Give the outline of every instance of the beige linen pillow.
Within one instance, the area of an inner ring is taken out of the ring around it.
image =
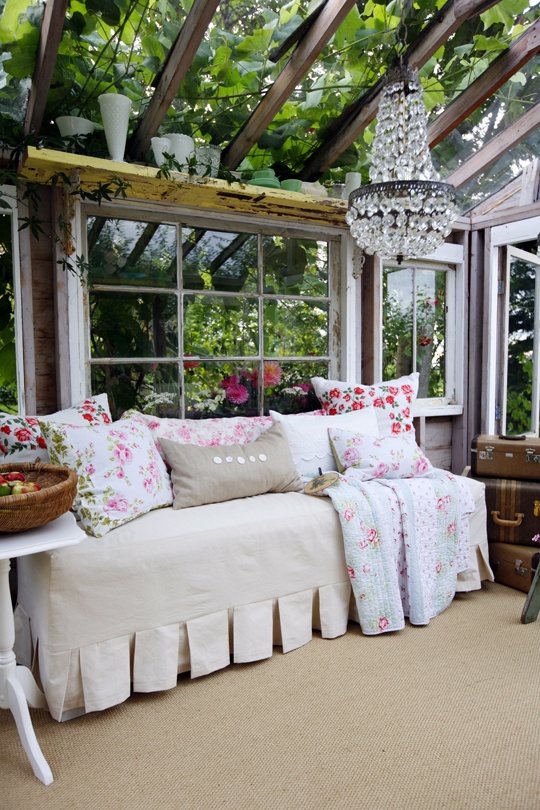
[[[194,445],[185,445],[160,437],[161,447],[170,466],[174,493],[173,509],[178,509],[272,492],[302,491],[303,486],[294,464],[285,431],[281,424],[275,424],[252,443],[203,447]]]

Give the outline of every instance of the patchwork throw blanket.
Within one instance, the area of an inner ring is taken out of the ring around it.
[[[331,498],[341,522],[346,560],[363,634],[371,635],[402,629],[407,616],[412,624],[424,625],[446,608],[454,598],[457,574],[470,566],[470,551],[467,515],[474,511],[474,502],[470,489],[464,479],[442,470],[435,470],[433,476],[426,478],[360,480],[351,468],[324,492]]]

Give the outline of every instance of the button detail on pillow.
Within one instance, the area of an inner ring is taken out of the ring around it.
[[[302,491],[302,482],[295,468],[284,429],[280,424],[271,427],[252,443],[231,445],[204,447],[188,444],[181,444],[170,439],[160,438],[161,448],[170,467],[174,494],[173,508],[178,509],[272,492]]]

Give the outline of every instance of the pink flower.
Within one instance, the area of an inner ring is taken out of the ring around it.
[[[389,386],[388,390],[390,394],[394,395],[394,396],[398,394],[399,393],[399,389],[393,386]]]
[[[439,574],[441,573],[442,569],[442,565],[441,561],[438,561],[435,567],[436,572]]]
[[[14,431],[14,434],[18,441],[21,442],[29,441],[34,437],[32,431],[27,428],[19,428]]]
[[[223,378],[219,385],[220,388],[226,389],[230,386],[236,386],[239,382],[239,378],[235,375],[230,375],[232,376],[227,376]]]
[[[371,570],[369,564],[365,563],[367,564],[364,564],[362,569],[363,571],[363,573],[368,574],[370,571]]]
[[[26,417],[25,420],[26,421],[28,425],[35,426],[39,424],[38,419],[34,417]]]
[[[360,387],[355,387],[354,389],[354,393],[359,396],[363,394],[364,393],[364,389]]]
[[[86,421],[90,423],[91,423],[94,421],[93,416],[91,413],[84,413],[83,415],[82,413],[82,418]]]
[[[91,463],[86,466],[85,470],[87,474],[91,475],[95,473],[95,468],[93,464]]]
[[[351,521],[354,517],[354,513],[352,509],[348,508],[343,511],[343,517],[347,522]]]
[[[119,442],[114,449],[114,454],[119,464],[127,464],[131,463],[133,459],[133,455],[130,449],[126,446]]]
[[[354,578],[355,578],[355,573],[354,568],[350,567],[352,566],[347,565],[348,572],[351,579]]]
[[[282,374],[282,369],[277,363],[273,362],[269,362],[264,364],[264,387],[268,387],[276,385],[280,382]]]
[[[82,406],[82,410],[89,413],[95,413],[96,408],[95,407],[93,403],[86,401],[85,401]]]
[[[424,457],[417,460],[415,464],[415,476],[426,472],[428,468],[428,464],[427,459]]]
[[[147,478],[143,480],[143,485],[144,489],[148,492],[152,492],[154,490],[155,486],[155,482],[152,478]]]
[[[374,544],[372,545],[377,545],[380,541],[377,530],[373,528],[369,530],[367,538],[368,542]]]
[[[413,388],[408,384],[404,384],[406,385],[402,385],[401,388],[402,392],[406,394],[412,394],[413,392]]]
[[[384,408],[384,400],[381,398],[383,397],[377,397],[373,402],[373,406],[376,407],[380,408]]]
[[[226,397],[231,403],[238,405],[245,403],[249,397],[249,393],[247,389],[244,385],[238,384],[232,384],[225,389]]]
[[[0,427],[0,432],[7,434],[5,435],[10,435],[11,433],[11,428],[7,425],[6,425],[1,428]]]
[[[108,414],[107,413],[103,413],[102,418],[103,423],[108,424],[110,424],[112,421]]]
[[[345,393],[343,396],[343,398],[345,402],[349,402],[351,400],[351,396],[349,393]]]
[[[383,478],[389,470],[390,469],[388,465],[384,463],[380,462],[374,470],[373,474],[375,478]]]
[[[109,510],[113,510],[126,513],[129,509],[129,505],[127,499],[123,496],[116,495],[107,501],[107,507]]]
[[[352,466],[357,462],[360,457],[360,453],[357,447],[352,447],[346,449],[343,454],[343,459],[344,463],[348,466]]]
[[[397,434],[401,433],[402,428],[400,422],[394,421],[391,429],[393,434]]]
[[[354,401],[351,407],[353,411],[359,410],[364,408],[364,404],[362,402]]]
[[[378,624],[379,628],[380,631],[384,631],[389,626],[389,622],[387,618],[385,617],[381,617]]]
[[[388,404],[393,405],[395,400],[395,398],[391,395],[387,395],[385,399],[385,402]]]
[[[340,398],[341,394],[339,388],[334,388],[330,390],[329,395],[331,399],[336,399]]]

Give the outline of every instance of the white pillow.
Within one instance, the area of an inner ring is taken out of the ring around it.
[[[339,471],[351,469],[363,480],[375,478],[397,479],[429,476],[433,471],[432,465],[412,436],[391,436],[379,438],[339,428],[331,428],[329,430],[329,437]]]
[[[363,409],[369,406],[374,406],[379,428],[380,437],[407,434],[414,435],[413,416],[412,409],[418,393],[419,373],[414,372],[400,378],[371,385],[365,385],[361,383],[350,383],[316,377],[311,378],[315,393],[325,411],[330,415],[335,415]]]
[[[93,426],[75,426],[40,420],[41,431],[45,439],[52,463],[74,469],[78,476],[78,486],[73,505],[73,509],[87,532],[98,537],[142,514],[158,507],[172,504],[172,485],[164,463],[158,452],[151,434],[146,426],[127,419],[109,425]]]
[[[286,415],[270,410],[270,415],[273,421],[283,423],[286,429],[287,436],[296,468],[301,475],[317,475],[319,467],[324,472],[336,469],[335,462],[328,434],[329,427],[341,427],[345,429],[377,437],[379,434],[376,415],[373,407],[367,407],[363,409],[338,416],[318,416]]]

